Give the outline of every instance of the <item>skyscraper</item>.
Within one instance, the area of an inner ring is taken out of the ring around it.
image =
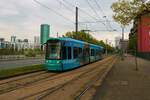
[[[11,42],[14,43],[16,42],[16,36],[11,36]]]
[[[46,42],[49,37],[50,30],[49,29],[50,26],[47,24],[41,24],[41,28],[40,41],[41,44],[47,43]]]
[[[115,37],[115,47],[119,49],[121,49],[121,47],[120,43],[121,37]]]
[[[40,44],[40,41],[39,36],[34,36],[34,44]]]

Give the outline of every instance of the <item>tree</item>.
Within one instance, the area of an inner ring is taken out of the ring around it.
[[[142,0],[120,0],[118,1],[114,3],[113,3],[111,7],[114,13],[113,18],[113,19],[124,27],[129,25],[129,24],[133,22],[133,27],[130,31],[129,38],[129,49],[131,50],[135,50],[137,47],[137,32],[138,32],[137,30],[139,19],[141,15],[150,11],[150,3],[144,4],[140,1]]]
[[[114,3],[113,3],[111,7],[114,13],[113,15],[113,19],[117,22],[123,26],[127,26],[128,25],[138,16],[144,12],[150,11],[150,3],[143,4],[141,0],[120,0],[116,2]]]
[[[67,37],[79,40],[83,41],[97,45],[99,45],[103,47],[104,47],[104,49],[107,47],[108,52],[112,52],[114,50],[111,46],[107,44],[107,45],[102,41],[103,40],[99,41],[93,37],[93,36],[89,34],[84,32],[85,31],[80,30],[82,31],[77,32],[77,33],[73,31],[74,32],[68,32],[62,37]]]
[[[113,19],[124,27],[130,24],[134,19],[142,10],[146,9],[145,5],[143,4],[142,3],[140,0],[120,0],[116,2],[114,3],[113,3],[111,7],[114,13],[113,15]]]

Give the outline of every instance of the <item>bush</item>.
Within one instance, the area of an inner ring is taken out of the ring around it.
[[[36,55],[35,51],[31,49],[30,49],[25,52],[25,56],[30,57],[35,57]]]

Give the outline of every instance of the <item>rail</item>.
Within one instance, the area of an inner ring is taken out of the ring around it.
[[[26,96],[19,99],[19,100],[23,100],[33,97],[35,97],[36,100],[41,100],[51,94],[60,89],[74,81],[75,81],[81,77],[89,73],[89,72],[93,72],[98,69],[96,67],[100,66],[99,65],[97,66],[93,66],[95,67],[89,68],[89,69],[85,71],[86,70],[82,71],[82,73],[81,74],[74,78],[62,84],[56,85],[55,87],[51,87],[39,92],[32,94]],[[108,60],[106,60],[101,64],[103,65],[111,59],[106,59]]]

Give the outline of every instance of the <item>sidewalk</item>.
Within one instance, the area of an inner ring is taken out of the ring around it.
[[[150,100],[150,61],[146,60],[145,60],[138,58],[138,65],[139,71],[136,71],[135,68],[135,58],[129,55],[124,59],[126,60],[123,61],[119,60],[114,66],[110,72],[108,74],[106,78],[101,86],[97,88],[96,94],[94,95],[93,100]]]

